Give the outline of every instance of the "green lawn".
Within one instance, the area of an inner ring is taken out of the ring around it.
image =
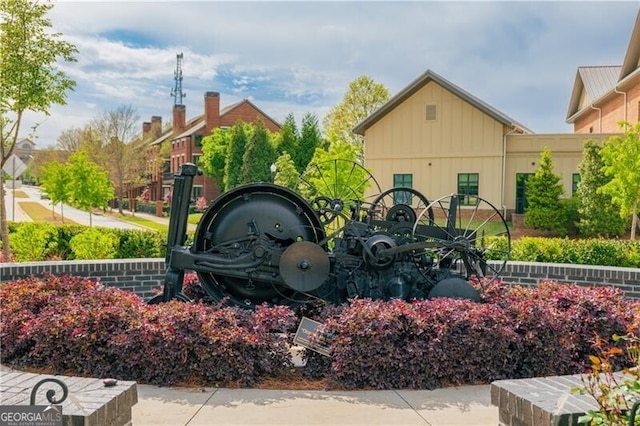
[[[202,213],[192,213],[194,214],[190,214],[188,218],[188,223],[191,224],[197,225],[199,222],[202,216]]]
[[[117,214],[110,214],[111,217],[118,220],[136,225],[153,230],[159,231],[167,234],[168,229],[168,225],[165,225],[152,220],[146,219],[141,217],[128,215],[128,214],[123,215]]]
[[[17,203],[23,211],[35,222],[46,222],[54,224],[75,224],[77,223],[65,217],[64,222],[61,215],[55,213],[50,209],[34,201],[21,201]]]

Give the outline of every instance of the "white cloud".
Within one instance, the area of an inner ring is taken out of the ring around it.
[[[564,121],[576,69],[579,65],[621,64],[638,8],[638,2],[330,2],[56,2],[51,14],[54,27],[79,48],[78,62],[64,65],[64,70],[79,83],[76,91],[69,94],[69,106],[55,108],[40,129],[39,146],[53,145],[60,131],[72,126],[81,127],[95,114],[127,103],[137,108],[143,121],[156,114],[171,120],[173,78],[177,53],[183,52],[183,86],[188,118],[202,113],[204,91],[220,91],[223,106],[250,97],[263,111],[281,121],[292,111],[298,119],[308,112],[316,113],[321,121],[325,113],[340,101],[349,83],[362,74],[386,85],[394,95],[428,68],[538,132],[571,131]]]

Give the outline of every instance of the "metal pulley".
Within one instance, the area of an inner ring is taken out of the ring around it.
[[[280,259],[279,266],[279,271],[282,278],[287,286],[297,291],[304,292],[309,292],[314,290],[321,286],[329,276],[330,268],[330,263],[328,255],[322,247],[312,242],[306,241],[300,241],[292,244],[284,251]]]

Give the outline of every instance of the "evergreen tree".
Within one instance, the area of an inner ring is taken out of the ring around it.
[[[285,119],[284,123],[281,128],[279,134],[279,141],[277,144],[277,155],[281,155],[285,153],[293,154],[297,150],[299,143],[299,138],[300,138],[294,116],[291,112]]]
[[[244,155],[247,148],[248,139],[255,133],[252,125],[239,122],[230,129],[230,137],[227,155],[227,161],[225,169],[225,173],[224,184],[225,190],[229,190],[243,183],[242,171],[244,162]]]
[[[546,146],[540,155],[539,166],[534,175],[530,176],[527,182],[527,207],[524,220],[525,224],[535,229],[542,230],[556,231],[562,233],[566,233],[566,225],[560,198],[564,192],[563,188],[560,182],[561,178],[553,172],[554,167],[550,151]]]
[[[301,133],[298,149],[292,153],[292,158],[296,166],[296,169],[300,172],[304,171],[314,155],[316,148],[321,147],[322,143],[322,137],[318,122],[317,115],[310,113],[308,113],[303,117]]]
[[[289,153],[285,152],[277,158],[275,164],[277,168],[277,173],[275,176],[274,183],[291,189],[295,189],[299,179],[299,174],[293,161]]]
[[[605,164],[601,154],[601,146],[593,140],[587,140],[583,147],[583,158],[578,167],[581,177],[577,193],[580,202],[578,210],[580,215],[578,227],[581,235],[587,237],[614,237],[620,235],[624,229],[624,220],[620,217],[619,210],[612,200],[611,196],[598,190],[612,180],[603,171]]]
[[[242,173],[242,183],[267,182],[271,182],[271,173],[270,168],[275,160],[275,151],[271,141],[271,136],[263,121],[258,121],[255,126],[254,130],[248,139],[243,157],[243,161],[241,169]]]

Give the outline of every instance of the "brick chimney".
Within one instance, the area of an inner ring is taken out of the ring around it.
[[[155,138],[159,137],[162,132],[162,117],[160,116],[152,116],[151,118],[151,122],[150,131],[154,133],[152,133],[154,138]]]
[[[151,123],[149,122],[143,122],[142,127],[142,135],[143,139],[146,139],[151,129]]]
[[[174,105],[173,110],[173,128],[174,136],[177,136],[177,134],[181,133],[185,130],[186,124],[186,110],[184,105]]]
[[[220,94],[217,92],[206,92],[204,99],[204,110],[205,130],[204,135],[206,136],[210,135],[213,129],[220,127]]]

